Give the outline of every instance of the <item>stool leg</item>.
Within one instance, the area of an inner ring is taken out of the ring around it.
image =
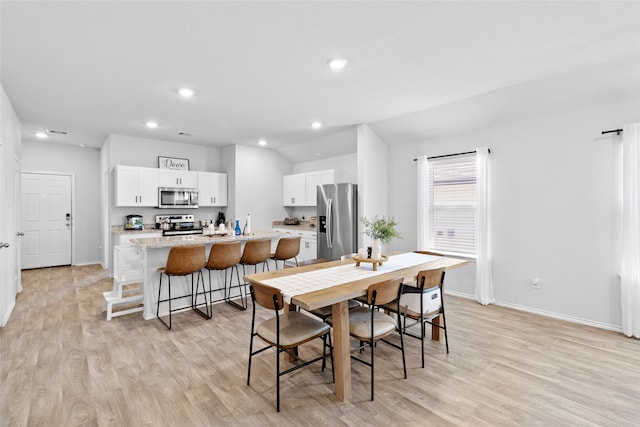
[[[196,275],[197,276],[194,293],[194,276],[192,272],[191,277],[191,299],[192,303],[191,305],[193,310],[208,320],[212,317],[209,313],[209,309],[206,296],[206,290],[204,285],[204,281],[201,270],[199,270]],[[203,285],[203,293],[205,300],[205,306],[206,312],[203,312],[197,305],[197,300],[199,287],[201,280]]]
[[[158,296],[157,309],[156,314],[158,319],[170,330],[171,328],[171,281],[170,276],[166,276],[168,277],[168,289],[169,297],[168,301],[169,305],[169,322],[168,324],[160,317],[159,312],[159,308],[161,300],[160,301],[161,296],[162,280],[163,273],[160,273],[160,279]]]

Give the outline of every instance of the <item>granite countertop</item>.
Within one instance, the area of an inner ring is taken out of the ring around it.
[[[143,229],[133,230],[127,230],[121,225],[113,225],[111,231],[115,234],[130,234],[153,233],[162,233],[162,230],[155,228],[155,224],[144,224]]]
[[[172,236],[149,238],[143,238],[131,239],[130,242],[135,244],[144,249],[169,248],[175,246],[187,245],[210,244],[235,241],[243,241],[259,239],[273,239],[281,237],[283,233],[273,232],[258,231],[249,235],[230,236],[224,235],[215,235],[211,236],[199,234],[195,235]]]
[[[285,225],[283,221],[272,221],[272,228],[282,228],[294,230],[316,231],[318,229],[315,225],[315,221],[300,221],[300,225]]]

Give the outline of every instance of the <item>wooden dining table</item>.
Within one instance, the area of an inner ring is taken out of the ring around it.
[[[365,296],[369,285],[402,276],[405,283],[415,281],[419,271],[442,268],[448,270],[466,265],[467,261],[463,259],[412,253],[403,253],[389,254],[389,261],[378,267],[377,272],[367,272],[373,269],[371,264],[362,264],[356,267],[354,259],[334,261],[248,275],[244,277],[249,284],[257,283],[279,288],[291,307],[296,306],[309,311],[332,305],[332,316],[334,355],[335,395],[341,402],[351,398],[351,372],[348,303],[349,299]],[[399,255],[398,259],[412,258],[411,266],[394,265],[394,255]],[[317,282],[320,276],[329,279],[306,288],[306,282]],[[291,288],[284,282],[301,284],[301,288]],[[363,269],[362,272],[350,269]]]

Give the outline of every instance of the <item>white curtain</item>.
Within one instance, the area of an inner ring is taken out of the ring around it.
[[[417,250],[427,250],[429,246],[428,237],[427,238],[428,231],[427,229],[429,224],[428,217],[429,210],[427,206],[428,200],[427,189],[428,163],[427,156],[426,155],[418,157],[417,189]]]
[[[621,290],[622,324],[623,333],[630,337],[640,338],[640,123],[623,126],[623,139],[622,143],[623,161],[623,224]]]
[[[489,223],[490,225],[489,208],[489,149],[486,147],[476,148],[476,218],[477,248],[475,294],[475,298],[480,304],[485,305],[495,302],[493,287],[492,260],[491,251]]]

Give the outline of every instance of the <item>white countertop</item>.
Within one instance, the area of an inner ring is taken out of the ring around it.
[[[175,246],[186,245],[211,244],[223,242],[239,241],[243,241],[259,239],[275,239],[281,237],[283,233],[275,232],[258,231],[249,235],[230,236],[222,235],[212,235],[214,236],[200,235],[168,236],[164,237],[146,238],[131,239],[130,242],[135,244],[144,249],[167,248]]]

